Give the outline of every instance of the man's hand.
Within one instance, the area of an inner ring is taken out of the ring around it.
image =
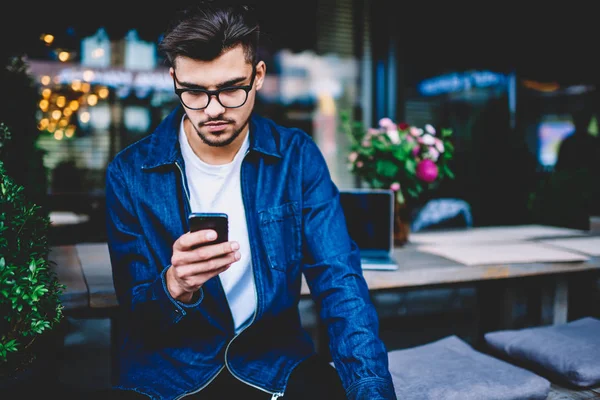
[[[200,289],[205,282],[229,268],[230,265],[240,259],[239,243],[232,241],[216,244],[206,244],[216,239],[216,232],[212,230],[202,230],[195,232],[189,232],[179,237],[173,245],[173,253],[170,266],[166,274],[167,288],[174,299],[187,303],[191,302],[194,293]]]

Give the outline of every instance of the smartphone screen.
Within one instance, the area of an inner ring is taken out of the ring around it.
[[[222,243],[228,241],[228,215],[225,213],[191,213],[188,218],[189,221],[190,231],[193,232],[200,230],[211,229],[216,231],[218,238],[211,242],[210,244]]]

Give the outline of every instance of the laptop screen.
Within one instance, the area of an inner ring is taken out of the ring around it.
[[[340,190],[340,200],[345,215],[349,233],[351,237],[357,244],[360,250],[362,255],[371,255],[371,253],[380,253],[389,254],[393,248],[393,233],[392,228],[393,212],[393,194],[392,190],[364,189]]]

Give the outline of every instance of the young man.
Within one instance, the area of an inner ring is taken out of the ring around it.
[[[167,32],[160,46],[170,64],[170,73],[181,105],[165,118],[152,134],[120,152],[107,169],[107,198],[109,243],[115,287],[123,314],[119,335],[119,389],[135,391],[155,399],[197,398],[290,399],[392,399],[396,397],[388,369],[386,349],[378,337],[378,322],[362,273],[357,248],[348,235],[336,187],[332,182],[323,157],[312,139],[300,130],[283,127],[252,113],[257,91],[262,88],[266,72],[265,62],[257,60],[259,25],[247,6],[220,6],[204,3],[187,10]],[[301,327],[298,306],[303,273],[329,335],[330,353],[336,369],[317,356],[309,336]],[[216,233],[211,230],[189,231],[188,215],[192,212],[219,212],[229,214],[229,241],[211,245]]]

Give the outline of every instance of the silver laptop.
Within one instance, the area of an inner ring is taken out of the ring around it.
[[[394,192],[390,190],[380,189],[345,189],[340,191],[340,200],[344,212],[349,233],[351,237],[357,244],[360,250],[363,270],[398,270],[398,265],[393,258],[393,232]]]

